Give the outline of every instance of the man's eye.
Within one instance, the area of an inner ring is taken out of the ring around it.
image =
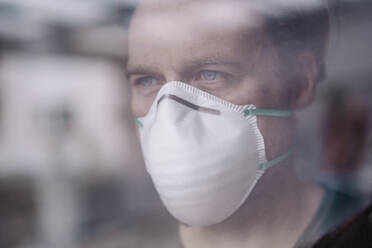
[[[216,80],[217,76],[217,72],[215,71],[201,71],[200,74],[200,79],[205,80],[211,81]]]
[[[220,83],[225,82],[232,79],[233,78],[231,74],[222,71],[204,70],[202,71],[200,71],[196,74],[195,79],[197,81],[209,81],[215,83]]]
[[[155,78],[151,77],[142,77],[144,78],[140,78],[136,80],[135,79],[135,84],[143,87],[148,87],[152,86],[157,83],[157,80]]]
[[[209,91],[225,88],[229,85],[229,83],[234,81],[234,78],[232,74],[221,70],[217,71],[218,70],[200,70],[195,76],[191,83],[192,84],[201,89],[203,89]]]

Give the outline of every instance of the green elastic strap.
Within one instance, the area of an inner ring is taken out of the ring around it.
[[[261,170],[266,170],[266,169],[271,167],[283,161],[289,157],[292,153],[292,149],[289,150],[289,151],[282,155],[270,161],[260,164],[258,169]]]
[[[294,113],[294,111],[286,110],[281,110],[263,109],[245,109],[244,112],[244,116],[246,117],[250,115],[261,116],[280,117],[289,117],[293,115]]]
[[[135,118],[135,122],[138,127],[143,128],[143,124],[140,120],[136,119]]]

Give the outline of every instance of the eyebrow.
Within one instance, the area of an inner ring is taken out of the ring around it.
[[[210,59],[209,58],[205,59],[197,59],[193,61],[187,62],[185,68],[187,68],[191,70],[207,66],[214,66],[212,65],[221,66],[228,66],[233,68],[242,69],[243,67],[243,63],[239,63],[238,61],[234,61],[225,59],[214,58]]]
[[[244,66],[243,67],[244,63],[240,61],[235,61],[216,56],[210,56],[212,57],[199,58],[189,61],[185,62],[181,73],[189,73],[203,67],[210,66],[228,66],[237,70],[243,70]],[[159,77],[163,76],[155,66],[143,65],[140,64],[131,66],[128,62],[125,66],[126,75],[129,78],[134,75],[151,75]]]
[[[188,61],[185,63],[184,70],[181,72],[187,75],[188,74],[209,66],[216,66],[227,67],[231,70],[240,75],[245,73],[244,67],[244,63],[240,61],[236,60],[232,60],[223,58],[210,57],[212,58],[206,58],[196,59],[192,61]],[[210,69],[213,70],[213,68]]]
[[[135,75],[151,75],[159,77],[162,75],[156,69],[149,66],[143,65],[136,65],[132,67],[127,64],[125,68],[125,72],[128,79],[132,76]]]

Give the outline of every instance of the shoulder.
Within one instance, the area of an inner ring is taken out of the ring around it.
[[[366,208],[362,211],[346,222],[344,223],[333,231],[323,236],[313,247],[316,248],[346,248],[350,247],[359,248],[365,248],[372,247],[372,204]]]

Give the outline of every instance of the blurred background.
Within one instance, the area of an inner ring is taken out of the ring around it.
[[[176,224],[164,210],[145,171],[129,105],[129,86],[126,82],[124,64],[127,53],[127,34],[130,18],[137,4],[137,0],[76,0],[72,1],[42,0],[0,0],[0,247],[10,248],[43,247],[98,247],[102,248],[129,247],[179,247]],[[331,8],[332,21],[330,46],[327,65],[327,80],[320,85],[314,105],[298,113],[299,130],[298,135],[298,173],[305,180],[312,180],[359,197],[367,203],[372,197],[372,86],[372,4],[368,1],[349,1],[336,1]]]
[[[173,247],[177,242],[175,225],[162,208],[144,168],[129,105],[129,92],[123,69],[127,46],[127,31],[130,17],[137,2],[128,0],[88,1],[9,0],[0,2],[0,178],[0,247],[68,247]]]

